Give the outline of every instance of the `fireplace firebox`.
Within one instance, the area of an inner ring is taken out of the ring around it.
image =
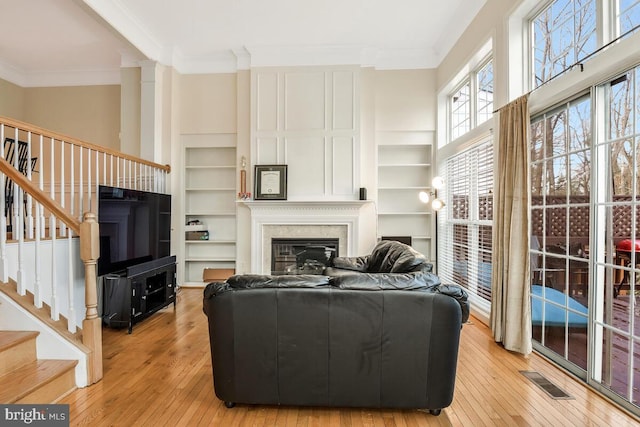
[[[339,238],[273,238],[271,241],[271,274],[276,275],[299,274],[322,274],[325,267],[330,265],[333,258],[339,255]]]

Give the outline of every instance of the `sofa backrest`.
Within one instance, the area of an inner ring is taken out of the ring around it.
[[[457,300],[462,312],[462,323],[466,322],[469,316],[469,305],[467,292],[459,286],[442,284],[438,276],[427,271],[418,271],[407,273],[357,273],[334,276],[314,275],[287,275],[275,276],[251,274],[235,275],[231,277],[224,283],[218,282],[209,283],[204,291],[205,299],[214,297],[218,295],[240,291],[289,289],[312,290],[332,289],[342,291],[403,291],[408,294],[417,292],[445,294]]]

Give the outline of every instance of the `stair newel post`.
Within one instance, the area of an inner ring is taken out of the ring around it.
[[[96,214],[92,212],[86,212],[83,217],[83,221],[80,225],[80,248],[81,258],[85,266],[85,298],[86,314],[83,323],[83,330],[82,335],[83,343],[92,350],[91,358],[88,369],[89,379],[89,383],[94,383],[100,380],[103,374],[102,353],[102,330],[101,320],[98,315],[97,304],[97,274],[96,267],[99,256],[99,225],[96,219]]]

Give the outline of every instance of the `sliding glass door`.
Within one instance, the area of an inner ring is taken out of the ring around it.
[[[539,345],[538,349],[564,359],[573,372],[586,379],[588,352],[589,258],[591,183],[591,100],[589,94],[569,102],[532,120],[531,129],[531,260],[532,324],[533,338]]]
[[[597,88],[598,111],[602,118],[595,145],[595,162],[598,178],[594,187],[594,242],[598,252],[593,253],[595,278],[593,285],[595,296],[592,306],[594,320],[593,325],[592,352],[593,366],[591,377],[595,383],[636,405],[640,404],[640,314],[640,253],[636,252],[640,247],[640,181],[639,177],[640,167],[640,68],[636,68]]]
[[[606,394],[626,405],[640,406],[640,67],[623,74],[581,96],[533,118],[531,126],[531,270],[532,315],[534,347]]]

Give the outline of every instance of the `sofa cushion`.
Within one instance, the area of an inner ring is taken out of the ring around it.
[[[372,273],[402,273],[422,270],[428,264],[426,258],[421,254],[408,245],[395,241],[379,241],[371,253],[367,267],[367,272]]]
[[[331,277],[330,283],[334,287],[342,289],[359,290],[428,290],[432,289],[440,284],[439,278],[431,273],[412,272],[410,273],[369,273],[347,274]]]
[[[246,274],[242,275],[235,275],[227,279],[227,283],[231,289],[262,288],[312,288],[325,286],[329,286],[329,277],[322,275],[267,275]]]
[[[362,272],[366,272],[370,256],[366,256],[354,257],[335,257],[332,262],[332,266],[335,268],[352,271]]]
[[[420,253],[415,250],[411,247],[407,246],[398,256],[394,263],[392,267],[391,272],[406,272],[417,271],[427,266],[427,261],[425,257]]]

